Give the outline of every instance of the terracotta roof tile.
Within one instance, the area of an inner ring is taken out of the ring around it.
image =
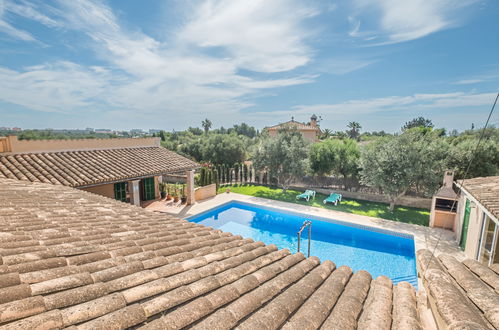
[[[34,153],[6,154],[0,155],[0,177],[26,181],[59,184],[67,186],[78,187],[109,182],[120,181],[134,178],[151,176],[187,170],[197,168],[198,164],[176,153],[161,147],[129,147],[131,148],[70,151],[61,151]]]
[[[456,181],[459,185],[476,199],[496,217],[496,219],[499,219],[499,176],[492,176],[488,177],[481,177],[470,179]]]
[[[328,329],[357,329],[357,321],[368,293],[371,280],[371,275],[364,271],[359,271],[352,276],[339,299],[328,317],[323,323],[322,327]]]
[[[162,214],[148,212],[139,208],[68,187],[0,178],[0,199],[7,202],[0,204],[0,244],[2,260],[0,267],[0,298],[0,328],[55,328],[70,327],[74,329],[125,328],[256,328],[316,329],[322,327],[349,328],[358,324],[388,326],[388,322],[417,329],[419,322],[414,288],[406,283],[394,287],[385,277],[374,280],[364,271],[353,274],[350,268],[343,266],[336,269],[332,262],[326,261],[321,264],[317,258],[309,258],[267,245]],[[485,278],[491,276],[476,268]]]
[[[498,305],[499,295],[490,287],[473,274],[464,264],[459,262],[452,257],[444,255],[434,258],[429,250],[420,250],[417,254],[418,264],[422,272],[423,283],[427,290],[430,303],[434,305],[438,316],[436,319],[439,326],[446,328],[454,328],[465,327],[476,329],[482,329],[499,328],[499,314]]]
[[[300,130],[307,130],[320,131],[320,128],[317,126],[313,126],[303,123],[292,120],[286,122],[275,125],[274,126],[266,127],[266,129],[271,130],[275,130],[284,128],[289,127],[295,127]]]

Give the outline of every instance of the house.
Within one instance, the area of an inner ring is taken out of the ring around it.
[[[467,257],[477,260],[486,265],[499,265],[499,176],[483,177],[453,181],[454,171],[446,171],[444,176],[443,185],[433,196],[430,217],[430,227],[437,227],[451,230],[455,232],[457,241]]]
[[[191,204],[194,200],[194,170],[198,167],[197,163],[166,149],[161,147],[159,138],[82,139],[64,140],[18,140],[16,136],[0,137],[0,177],[36,182],[52,183],[76,188],[137,205],[144,201],[155,199],[159,197],[159,183],[164,175],[175,173],[184,173],[187,177],[187,201]]]
[[[499,268],[499,176],[491,176],[455,181],[456,186],[461,189],[457,219],[455,228],[456,236],[461,247],[469,258],[475,259],[483,264]]]
[[[361,270],[354,273],[350,268],[285,250],[279,250],[273,245],[267,245],[164,214],[157,213],[64,185],[0,178],[0,309],[0,329],[44,329],[48,328],[105,329],[223,328],[258,329],[433,329],[491,329],[499,326],[498,295],[491,285],[497,289],[497,272],[471,259],[462,263],[449,256],[433,256],[429,250],[418,250],[418,267],[427,291],[417,292],[407,281],[392,285],[391,280],[383,276],[373,279],[369,273]]]
[[[320,128],[317,123],[317,117],[314,113],[311,118],[309,124],[295,121],[293,116],[291,121],[286,122],[273,126],[264,128],[268,131],[270,136],[275,136],[278,134],[279,130],[293,128],[297,129],[302,135],[304,139],[310,142],[317,142],[321,133]]]

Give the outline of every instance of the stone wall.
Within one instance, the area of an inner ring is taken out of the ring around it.
[[[211,197],[216,196],[217,192],[216,188],[216,184],[213,184],[205,186],[196,188],[194,193],[195,197],[195,200],[198,201],[206,199]]]

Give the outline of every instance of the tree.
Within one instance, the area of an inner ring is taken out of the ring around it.
[[[324,141],[313,144],[309,153],[309,161],[311,170],[316,174],[320,175],[324,175],[333,173],[341,175],[346,178],[349,177],[355,177],[358,173],[358,162],[360,155],[360,151],[357,142],[351,139],[340,140],[334,139],[329,139]]]
[[[200,161],[204,160],[203,155],[203,148],[204,146],[202,142],[196,139],[186,138],[184,138],[184,142],[178,146],[177,151],[184,155],[189,156],[193,158],[198,161]]]
[[[418,117],[406,122],[402,128],[403,131],[413,128],[417,127],[428,128],[433,128],[434,126],[431,120],[427,119],[423,117]]]
[[[351,122],[346,126],[351,129],[346,131],[347,135],[352,139],[358,140],[358,139],[360,135],[360,129],[362,128],[360,124],[357,122]]]
[[[189,127],[188,130],[190,132],[194,135],[202,135],[203,133],[203,131],[198,127]]]
[[[359,166],[360,150],[356,141],[351,139],[345,139],[339,147],[336,165],[334,170],[345,178],[353,177],[357,177],[359,172]]]
[[[166,141],[165,133],[164,130],[162,130],[159,132],[159,136],[161,140],[162,141],[164,141],[162,142]]]
[[[254,127],[250,126],[245,123],[241,123],[240,125],[234,125],[233,128],[230,128],[226,131],[230,134],[231,132],[235,132],[239,135],[242,135],[252,138],[256,136],[256,130]]]
[[[332,130],[328,129],[324,129],[323,131],[322,129],[322,134],[321,138],[323,139],[327,139],[332,136],[333,133]]]
[[[453,169],[456,171],[455,175],[457,179],[463,179],[468,169],[467,178],[493,176],[499,174],[499,153],[498,142],[493,140],[488,139],[482,140],[477,150],[478,138],[468,138],[451,145],[451,151],[447,161],[448,167]]]
[[[209,129],[212,127],[212,122],[208,119],[206,117],[206,119],[202,121],[202,127],[204,128],[205,134],[208,134]]]
[[[243,140],[234,135],[222,134],[210,134],[208,138],[203,138],[202,151],[202,160],[209,161],[215,164],[225,164],[231,166],[236,163],[239,163],[244,161],[246,157],[245,146]]]
[[[417,131],[411,131],[397,136],[381,138],[368,145],[362,150],[360,159],[361,171],[361,182],[369,186],[380,189],[390,197],[390,210],[392,211],[398,199],[404,195],[412,187],[422,190],[431,195],[439,185],[441,176],[445,168],[448,146],[444,140],[436,138],[431,134],[423,134]]]
[[[282,130],[274,137],[268,137],[262,140],[254,156],[254,167],[260,170],[266,170],[270,176],[277,179],[277,183],[283,188],[284,192],[294,180],[303,176],[307,165],[308,146],[300,132],[296,130]]]
[[[309,153],[309,164],[312,172],[320,176],[329,174],[333,171],[335,164],[338,160],[335,151],[335,145],[340,140],[326,140],[322,142],[314,143],[311,147]]]

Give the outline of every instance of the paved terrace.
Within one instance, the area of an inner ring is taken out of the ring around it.
[[[426,308],[426,297],[406,282],[394,286],[386,276],[374,279],[365,271],[354,273],[347,267],[297,254],[207,227],[65,186],[0,179],[0,329],[42,329],[71,327],[75,329],[177,329],[187,327],[199,329],[319,329],[432,329],[436,327]],[[435,313],[445,326],[454,329],[492,329],[492,324],[498,326],[497,295],[491,287],[499,282],[497,272],[491,269],[465,265],[449,255],[433,260],[426,281],[431,289],[429,302],[437,300]],[[428,252],[418,255],[423,262]]]

